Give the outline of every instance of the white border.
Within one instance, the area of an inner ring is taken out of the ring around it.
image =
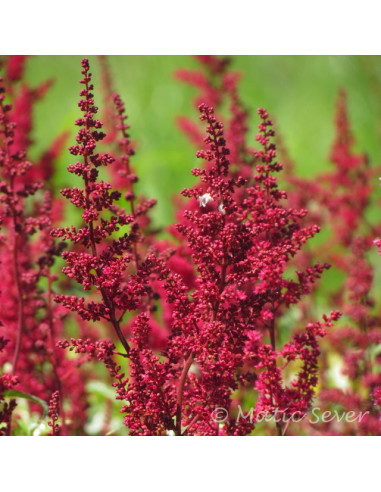
[[[10,437],[0,439],[0,457],[2,468],[2,484],[11,484],[13,490],[23,490],[23,486],[35,485],[38,490],[66,491],[70,490],[113,491],[174,491],[188,492],[265,490],[272,491],[305,490],[309,492],[328,490],[343,490],[347,491],[374,490],[379,482],[379,438],[349,437],[295,437],[273,438],[269,437],[203,438],[141,438],[125,437],[21,438]]]
[[[84,53],[88,55],[99,54],[199,54],[203,53],[224,54],[380,54],[379,33],[379,17],[375,1],[364,0],[360,3],[337,0],[310,2],[299,0],[219,0],[168,1],[114,0],[106,2],[102,0],[53,2],[44,0],[26,1],[14,1],[2,6],[2,23],[0,31],[1,54],[73,54]]]

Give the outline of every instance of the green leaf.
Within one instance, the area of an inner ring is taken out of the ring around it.
[[[49,410],[48,404],[43,400],[35,396],[21,391],[13,390],[7,390],[3,392],[3,396],[5,397],[16,398],[21,398],[29,400],[39,405],[43,408],[43,417],[44,419],[47,415]]]

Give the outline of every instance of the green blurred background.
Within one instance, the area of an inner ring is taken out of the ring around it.
[[[333,121],[337,91],[341,86],[348,92],[349,112],[358,148],[367,152],[372,162],[379,162],[381,155],[381,58],[372,56],[238,56],[233,58],[231,69],[242,71],[241,94],[251,112],[251,134],[255,134],[257,125],[256,108],[265,107],[276,122],[284,143],[302,176],[312,176],[319,170],[328,167],[328,156],[334,133]],[[140,189],[147,197],[159,199],[159,203],[154,212],[155,225],[164,226],[172,222],[173,216],[172,200],[174,195],[194,182],[189,170],[196,165],[195,151],[176,127],[175,117],[182,114],[198,117],[191,102],[197,91],[174,78],[174,71],[183,67],[190,68],[199,66],[197,61],[187,56],[108,56],[115,88],[125,101],[133,140],[139,144],[133,164],[140,177]],[[27,62],[26,78],[33,86],[53,76],[55,83],[46,96],[37,106],[33,137],[35,141],[31,157],[35,157],[63,130],[74,129],[73,123],[78,115],[78,98],[81,56],[33,56]],[[95,83],[95,103],[101,107],[103,98],[101,90],[99,59],[89,56]],[[65,166],[71,162],[70,154],[66,153],[60,160],[56,180],[60,186],[65,186],[70,178]]]

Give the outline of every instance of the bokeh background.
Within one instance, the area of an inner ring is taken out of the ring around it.
[[[232,58],[232,68],[242,73],[241,88],[242,98],[251,111],[251,129],[253,146],[257,122],[256,111],[257,107],[265,107],[277,124],[277,129],[300,175],[313,176],[317,171],[328,167],[328,156],[334,133],[335,100],[339,88],[344,88],[348,95],[349,115],[357,142],[356,149],[367,152],[372,163],[381,162],[381,58],[377,56],[238,56]],[[173,218],[173,196],[194,181],[189,171],[196,165],[195,151],[178,129],[175,122],[176,116],[183,114],[198,117],[192,103],[195,90],[174,78],[176,69],[198,67],[197,61],[187,56],[110,56],[108,59],[115,88],[125,101],[131,127],[131,137],[137,144],[137,153],[133,160],[133,164],[140,177],[140,189],[147,197],[159,199],[153,213],[155,224],[160,227],[170,224]],[[55,84],[37,105],[34,134],[35,143],[31,157],[37,157],[47,143],[64,130],[74,130],[73,122],[78,115],[78,98],[81,56],[34,56],[27,60],[26,80],[35,85],[46,79],[55,78]],[[60,187],[66,185],[70,177],[65,168],[72,160],[67,152],[60,159],[55,179]],[[95,101],[102,108],[99,59],[89,56],[95,83]]]

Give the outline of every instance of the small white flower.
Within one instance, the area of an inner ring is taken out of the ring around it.
[[[208,193],[205,193],[205,194],[199,197],[198,196],[198,201],[200,205],[200,207],[205,207],[210,201],[214,201],[213,200],[212,196]]]

